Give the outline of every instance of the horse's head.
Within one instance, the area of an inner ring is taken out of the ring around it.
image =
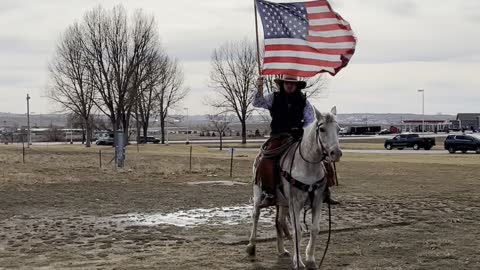
[[[340,128],[337,121],[337,112],[336,107],[333,107],[329,113],[322,113],[315,109],[317,121],[316,124],[317,142],[327,156],[327,160],[337,162],[341,159],[342,153],[339,143],[339,134]]]

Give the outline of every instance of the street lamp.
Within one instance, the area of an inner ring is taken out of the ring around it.
[[[30,108],[29,103],[30,97],[28,93],[26,98],[27,104],[27,127],[28,131],[27,136],[27,147],[29,148],[32,143],[31,137],[30,120]]]
[[[422,93],[422,133],[426,132],[425,131],[425,117],[424,104],[425,106],[424,97],[424,93],[425,93],[424,89],[421,89],[417,90],[417,92]]]
[[[187,133],[186,144],[189,144],[189,119],[188,108],[184,108],[185,111],[186,109],[187,124]]]

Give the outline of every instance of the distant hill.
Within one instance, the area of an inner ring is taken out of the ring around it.
[[[411,114],[391,113],[387,114],[381,113],[376,114],[372,113],[365,114],[359,113],[353,113],[351,114],[339,114],[338,118],[340,125],[362,125],[366,124],[371,125],[381,125],[385,126],[398,124],[403,120],[421,120],[423,115],[415,114]],[[67,126],[67,114],[34,114],[30,116],[31,127],[47,127],[51,125],[63,127]],[[15,126],[27,126],[26,114],[22,114],[0,113],[0,126],[6,126],[10,127]],[[189,124],[192,128],[204,126],[209,124],[208,117],[207,115],[189,115]],[[248,122],[250,124],[262,126],[269,123],[268,119],[259,115],[253,115]],[[453,120],[457,117],[453,115],[426,115],[425,120]],[[176,115],[171,118],[179,119],[175,124],[175,126],[184,126],[187,124],[185,116],[180,115]],[[151,126],[159,126],[159,124],[154,122],[153,118]],[[237,125],[236,121],[234,121],[233,125]]]
[[[46,127],[52,124],[56,126],[65,126],[67,122],[67,114],[30,114],[30,122],[32,127]],[[27,119],[26,114],[22,114],[2,113],[0,111],[0,126],[9,126],[7,127],[16,126],[20,127],[23,126],[27,126]]]

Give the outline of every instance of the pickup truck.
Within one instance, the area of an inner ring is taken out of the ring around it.
[[[422,148],[426,150],[430,150],[435,144],[435,138],[420,137],[418,134],[401,134],[396,136],[392,139],[387,139],[384,144],[385,149],[390,150],[397,148],[397,149],[412,148],[415,150],[418,150]]]

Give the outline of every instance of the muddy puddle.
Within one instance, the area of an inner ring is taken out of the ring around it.
[[[156,213],[152,214],[142,213],[131,213],[113,216],[110,220],[126,226],[145,226],[168,225],[183,227],[194,227],[202,225],[216,226],[235,225],[247,224],[251,222],[251,216],[252,206],[248,205],[243,205],[241,206],[214,208],[201,208],[165,213]],[[275,213],[273,209],[264,209],[261,213],[259,222],[264,223],[273,224]]]

